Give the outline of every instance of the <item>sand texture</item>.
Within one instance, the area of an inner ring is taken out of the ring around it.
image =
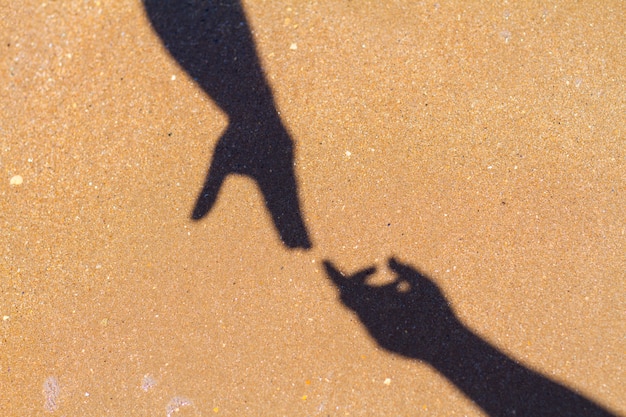
[[[0,5],[0,416],[562,416],[626,416],[626,7],[622,1],[569,2],[395,1],[202,1],[23,0]]]

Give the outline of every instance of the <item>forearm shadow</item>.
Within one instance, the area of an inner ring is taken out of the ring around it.
[[[251,31],[241,4],[236,0],[199,0],[189,1],[167,0],[143,0],[146,12],[155,31],[160,37],[165,47],[181,66],[228,116],[229,124],[216,146],[203,188],[199,194],[191,216],[196,221],[208,214],[214,206],[225,178],[232,174],[246,175],[256,181],[264,197],[267,208],[284,244],[291,248],[311,248],[311,242],[302,217],[294,166],[293,142],[278,113],[270,86],[267,81],[258,56]]]
[[[369,286],[366,279],[375,272],[375,268],[368,268],[349,276],[341,272],[329,260],[324,263],[327,275],[339,290],[342,303],[355,312],[370,334],[380,346],[393,353],[426,362],[449,380],[490,416],[614,416],[609,411],[587,398],[510,358],[466,327],[456,316],[434,281],[411,266],[390,258],[389,266],[397,276],[396,282],[382,286]]]

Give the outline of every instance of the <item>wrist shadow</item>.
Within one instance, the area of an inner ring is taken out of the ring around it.
[[[583,396],[511,359],[474,333],[459,321],[443,294],[432,280],[412,267],[390,258],[388,265],[398,278],[390,284],[375,287],[367,284],[367,278],[375,272],[375,268],[368,268],[347,276],[339,270],[329,261],[324,262],[327,275],[339,290],[341,300],[344,305],[355,312],[372,337],[385,349],[408,358],[424,361],[436,369],[490,416],[613,416],[610,412]]]
[[[155,31],[160,37],[169,52],[181,66],[228,116],[229,125],[217,143],[204,185],[199,195],[191,216],[196,221],[208,214],[214,205],[225,178],[232,174],[245,175],[255,180],[263,195],[274,224],[284,244],[290,248],[311,248],[311,242],[302,217],[294,168],[294,147],[293,142],[277,111],[272,92],[264,73],[256,51],[252,35],[240,2],[236,0],[143,0],[144,7]]]

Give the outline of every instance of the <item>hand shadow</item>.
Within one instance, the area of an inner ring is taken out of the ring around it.
[[[613,416],[607,410],[558,383],[516,362],[479,337],[459,321],[437,285],[429,278],[410,266],[391,258],[388,266],[398,276],[394,283],[376,287],[367,284],[366,279],[375,272],[375,268],[368,268],[346,277],[329,260],[323,263],[330,279],[339,288],[341,301],[357,314],[360,320],[380,346],[389,351],[409,358],[423,361],[432,366],[463,392],[490,416]]]
[[[311,243],[301,213],[294,170],[294,157],[293,142],[281,120],[255,48],[253,38],[240,2],[235,0],[143,0],[146,11],[155,31],[161,38],[167,50],[228,116],[230,124],[217,143],[204,185],[199,195],[191,217],[195,220],[203,218],[214,206],[225,178],[232,173],[249,176],[257,182],[276,228],[286,247],[310,249]]]

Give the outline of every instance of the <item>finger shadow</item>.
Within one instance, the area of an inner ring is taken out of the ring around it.
[[[206,216],[214,206],[226,176],[233,174],[245,175],[256,181],[265,200],[266,206],[282,241],[287,247],[309,249],[312,245],[302,216],[294,167],[294,145],[289,133],[281,120],[257,53],[251,31],[241,4],[235,0],[143,0],[144,7],[154,29],[161,39],[165,47],[181,66],[228,116],[229,126],[218,141],[204,184],[191,215],[191,219],[198,220]]]
[[[419,360],[429,364],[452,383],[490,416],[615,416],[600,405],[569,388],[525,366],[507,355],[472,331],[459,320],[442,292],[433,279],[410,265],[401,262],[394,258],[389,258],[388,266],[397,275],[394,282],[381,286],[372,286],[367,283],[367,278],[376,271],[370,267],[349,275],[342,272],[330,261],[324,261],[325,273],[338,289],[342,303],[356,314],[374,340],[383,348],[390,352],[410,359]]]

